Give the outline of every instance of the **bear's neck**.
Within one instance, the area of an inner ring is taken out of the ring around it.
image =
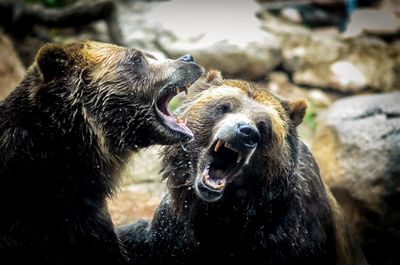
[[[219,200],[215,202],[206,202],[199,198],[194,188],[188,189],[186,185],[180,186],[170,187],[170,192],[173,202],[171,206],[176,215],[184,219],[195,228],[208,227],[207,222],[210,226],[217,227],[218,222],[221,226],[217,229],[223,230],[233,226],[239,228],[255,220],[261,219],[267,221],[272,225],[288,208],[294,196],[294,189],[291,188],[292,184],[290,176],[285,176],[275,177],[276,181],[267,181],[271,178],[262,175],[258,172],[248,171],[245,175],[237,176],[235,181],[231,183],[225,188],[223,197]]]
[[[73,205],[95,200],[104,203],[106,198],[113,192],[116,181],[116,176],[121,167],[123,157],[111,155],[91,127],[86,124],[84,115],[76,109],[42,109],[31,99],[31,92],[21,85],[14,93],[7,98],[3,104],[2,109],[7,110],[0,114],[0,137],[8,142],[2,148],[4,152],[0,157],[7,171],[0,171],[1,177],[7,183],[1,188],[14,189],[17,197],[21,193],[25,199],[31,194],[33,204],[42,203],[55,205],[59,202],[64,204],[68,203]],[[25,185],[18,185],[24,181]]]
[[[207,203],[198,199],[196,195],[191,198],[180,198],[180,202],[187,201],[192,203],[178,213],[176,208],[173,210],[185,226],[187,235],[193,235],[195,239],[201,245],[211,249],[218,249],[222,251],[226,247],[227,252],[235,247],[245,245],[249,247],[257,236],[263,235],[274,234],[280,225],[282,218],[291,212],[291,207],[298,202],[293,193],[285,190],[286,194],[271,192],[278,189],[281,184],[277,183],[267,187],[267,183],[255,182],[247,185],[245,191],[238,192],[237,186],[230,188],[228,186],[224,192],[224,197],[219,201],[211,203]],[[249,176],[248,174],[247,178],[258,178],[261,176]],[[242,249],[243,252],[249,249]]]

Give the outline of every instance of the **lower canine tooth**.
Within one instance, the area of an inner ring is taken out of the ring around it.
[[[214,187],[219,190],[220,190],[226,185],[224,183],[219,181],[217,185],[219,186]]]
[[[188,95],[188,90],[186,86],[184,89],[186,95]]]
[[[187,123],[187,119],[188,118],[184,117],[183,122],[186,126]]]
[[[179,87],[176,87],[176,94],[179,94],[180,90]]]
[[[236,163],[238,163],[242,160],[243,156],[241,153],[238,153],[238,157]]]
[[[181,123],[181,120],[179,116],[176,118],[176,121],[178,124]]]

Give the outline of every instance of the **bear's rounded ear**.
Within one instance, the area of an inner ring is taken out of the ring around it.
[[[303,99],[299,99],[299,100],[290,101],[288,104],[289,117],[292,121],[294,126],[296,126],[297,127],[303,120],[306,113],[307,105],[308,107],[307,101]]]
[[[220,71],[218,70],[212,69],[207,73],[206,78],[206,83],[210,84],[211,85],[218,86],[223,84],[223,80],[224,80]]]
[[[223,78],[220,71],[216,70],[211,70],[207,72],[207,74],[194,83],[190,89],[189,90],[189,96],[193,97],[194,96],[208,89],[213,86],[218,86],[223,84]]]
[[[63,73],[68,64],[69,58],[67,54],[63,45],[51,43],[52,44],[45,44],[37,53],[35,61],[44,81],[47,82],[52,80]]]

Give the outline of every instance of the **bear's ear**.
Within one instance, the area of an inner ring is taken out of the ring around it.
[[[216,70],[209,70],[205,76],[201,78],[192,85],[191,89],[189,89],[189,95],[192,97],[197,95],[213,86],[218,86],[223,84],[223,78],[220,71]]]
[[[290,101],[288,104],[289,117],[292,121],[294,126],[297,127],[303,120],[306,113],[307,105],[308,107],[307,101],[303,99],[299,99],[299,100]]]
[[[53,44],[47,44],[42,47],[37,53],[35,61],[44,81],[48,82],[52,80],[58,76],[62,75],[64,71],[68,64],[69,58],[65,50],[64,46],[60,44],[56,44],[52,43]]]
[[[211,85],[218,86],[223,84],[223,80],[224,80],[220,71],[218,70],[213,69],[209,71],[208,72],[206,76],[206,83],[210,84]]]

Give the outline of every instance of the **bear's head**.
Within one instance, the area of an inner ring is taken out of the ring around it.
[[[243,194],[245,196],[249,185],[258,186],[271,184],[277,179],[289,178],[296,166],[298,142],[296,128],[302,121],[305,114],[307,105],[305,100],[290,101],[283,99],[269,91],[249,82],[238,80],[224,80],[218,71],[210,71],[205,78],[195,83],[188,99],[177,111],[189,119],[188,127],[192,130],[195,136],[194,141],[185,144],[184,150],[179,146],[166,147],[164,154],[164,177],[168,178],[168,183],[173,199],[183,202],[196,200],[208,202],[214,202],[223,199],[227,193]]]
[[[159,60],[152,55],[133,48],[128,48],[98,42],[88,41],[63,45],[59,44],[47,44],[39,50],[34,64],[29,70],[35,78],[24,82],[36,83],[30,93],[36,105],[45,113],[51,113],[50,117],[62,131],[69,131],[87,125],[84,130],[93,132],[87,137],[91,139],[95,137],[111,150],[117,152],[126,152],[153,144],[169,144],[183,142],[192,139],[193,135],[184,122],[176,119],[169,112],[167,106],[171,99],[180,92],[184,91],[203,74],[203,69],[193,61],[191,56],[187,55],[175,60]]]

